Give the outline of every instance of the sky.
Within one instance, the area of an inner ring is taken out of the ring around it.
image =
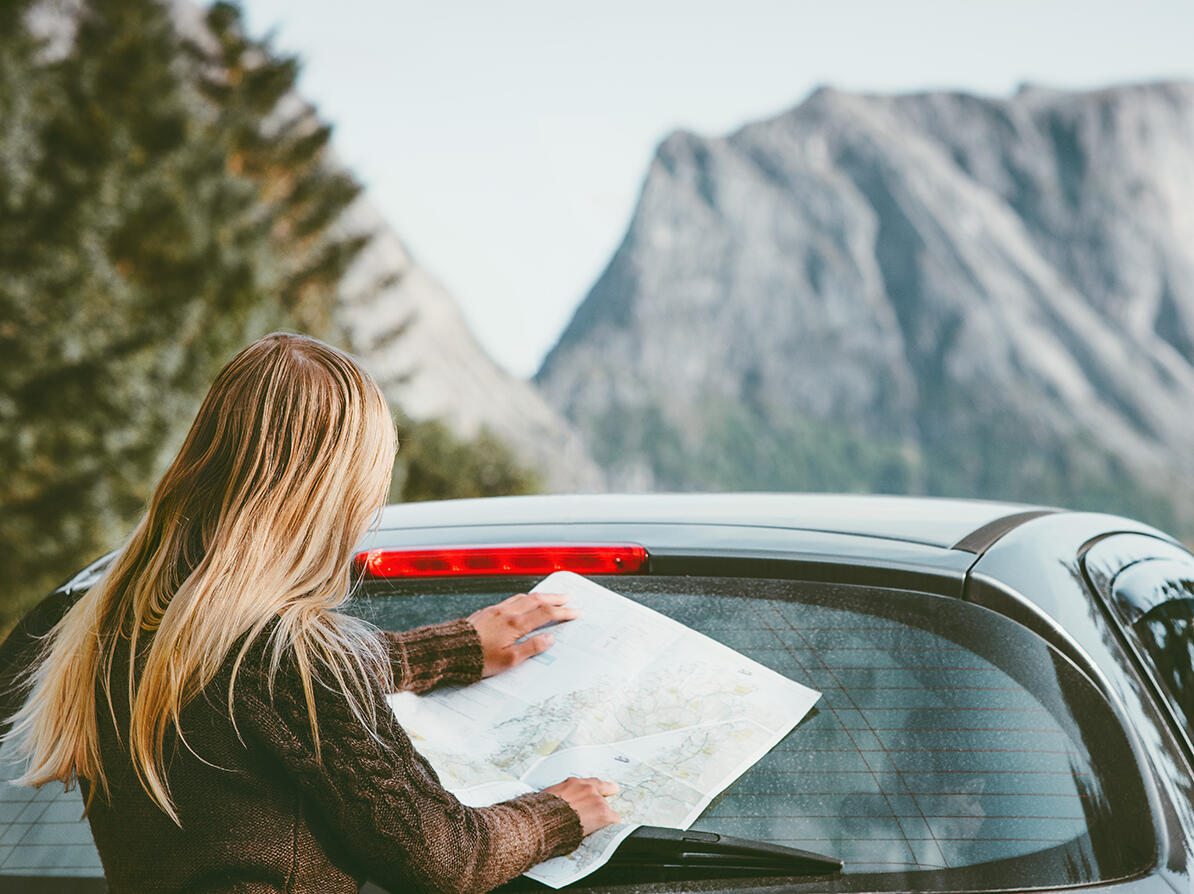
[[[301,92],[335,128],[334,146],[418,261],[452,293],[477,339],[495,360],[520,378],[532,376],[622,239],[656,145],[675,128],[715,136],[792,107],[820,84],[873,93],[955,88],[993,96],[1008,95],[1024,82],[1079,89],[1130,81],[1194,78],[1194,0],[1001,0],[816,0],[605,0],[587,3],[557,0],[241,0],[253,35],[272,33],[275,48],[302,57]]]

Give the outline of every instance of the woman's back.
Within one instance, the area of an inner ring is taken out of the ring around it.
[[[366,877],[401,891],[485,891],[545,859],[575,849],[583,833],[577,812],[557,795],[541,791],[485,808],[467,808],[441,787],[438,778],[387,709],[373,729],[361,723],[341,694],[324,679],[313,688],[321,743],[316,750],[301,682],[295,666],[284,663],[269,687],[267,631],[250,649],[236,675],[231,716],[226,702],[231,661],[184,710],[179,722],[186,744],[171,738],[166,774],[182,827],[177,826],[146,793],[111,722],[100,725],[104,767],[111,787],[109,800],[96,791],[89,818],[112,892],[208,891],[355,892]],[[460,619],[403,633],[382,633],[396,688],[421,692],[441,683],[468,684],[481,679],[483,656],[478,632],[467,620]]]
[[[87,815],[111,892],[225,891],[235,882],[252,886],[236,890],[357,892],[359,883],[328,858],[326,832],[322,842],[311,827],[309,811],[303,810],[301,793],[277,759],[253,740],[241,743],[226,704],[227,669],[223,670],[208,689],[184,708],[180,717],[185,746],[172,733],[166,744],[167,779],[181,826],[177,824],[151,800],[135,771],[127,749],[128,706],[121,698],[114,699],[115,719],[103,707],[103,693],[98,691],[100,749],[110,795],[96,791]],[[113,691],[119,693],[127,686],[127,647],[113,665]],[[237,685],[252,688],[261,675],[246,667]],[[87,780],[80,780],[85,802],[92,793]],[[271,721],[249,719],[246,729]]]

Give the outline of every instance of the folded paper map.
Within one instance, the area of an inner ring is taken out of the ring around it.
[[[605,864],[621,841],[639,824],[687,828],[717,795],[777,744],[812,707],[820,695],[694,630],[571,572],[555,572],[537,585],[535,591],[567,594],[581,617],[553,627],[554,646],[516,668],[467,687],[443,689],[421,696],[403,692],[389,696],[391,707],[419,751],[432,763],[444,786],[467,805],[484,806],[552,785],[570,776],[599,777],[620,785],[610,804],[625,822],[591,833],[573,853],[536,865],[527,875],[556,889],[581,878]]]

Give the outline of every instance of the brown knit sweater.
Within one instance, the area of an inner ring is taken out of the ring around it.
[[[546,793],[529,794],[488,808],[468,808],[443,789],[430,765],[417,753],[383,701],[380,705],[379,742],[353,717],[339,692],[315,685],[322,755],[316,759],[304,697],[294,672],[280,671],[271,699],[262,662],[247,661],[238,674],[234,698],[237,738],[217,683],[185,708],[180,722],[184,743],[171,748],[167,774],[181,829],[147,797],[116,734],[116,725],[128,723],[117,697],[115,725],[102,705],[100,733],[102,758],[112,794],[107,802],[98,791],[88,815],[111,892],[356,892],[366,877],[394,891],[487,891],[541,861],[574,849],[583,837],[578,815],[564,800]],[[387,634],[397,687],[422,692],[442,682],[467,683],[481,679],[482,653],[476,630],[464,619],[399,634]],[[113,693],[126,691],[114,668]]]

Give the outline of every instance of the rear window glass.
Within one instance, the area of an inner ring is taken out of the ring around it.
[[[769,580],[713,578],[597,577],[600,583],[662,612],[824,694],[816,708],[787,738],[713,802],[692,828],[770,841],[840,857],[847,875],[870,876],[876,873],[943,872],[941,884],[961,888],[992,883],[1059,884],[1126,876],[1148,865],[1153,851],[1152,826],[1130,748],[1107,704],[1069,662],[1028,631],[983,608],[927,594]],[[501,583],[372,583],[358,595],[354,610],[385,628],[401,629],[458,617],[535,584],[533,579],[509,579]]]
[[[844,859],[846,872],[839,880],[808,882],[818,890],[965,890],[1069,884],[1126,877],[1150,866],[1155,852],[1152,821],[1130,746],[1107,703],[1065,658],[1020,626],[977,606],[922,593],[786,581],[725,578],[595,577],[598,582],[664,613],[823,693],[817,707],[778,746],[716,799],[692,828],[747,838],[768,840]],[[101,872],[77,792],[48,785],[39,791],[0,782],[0,875],[99,876]],[[371,582],[361,589],[349,609],[385,628],[399,630],[458,617],[536,584],[535,578],[498,580]],[[674,872],[649,877],[606,868],[568,890],[592,890],[676,879]],[[0,779],[13,779],[19,771],[0,753]],[[547,889],[521,878],[509,887]]]

